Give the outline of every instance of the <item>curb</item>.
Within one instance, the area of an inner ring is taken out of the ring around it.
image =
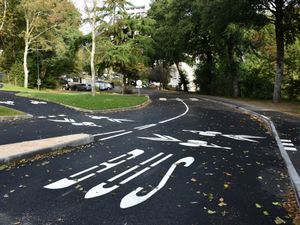
[[[33,116],[29,114],[27,114],[25,115],[9,116],[0,116],[0,122],[9,121],[20,120],[24,119],[28,119],[33,118]]]
[[[300,178],[293,164],[292,163],[290,158],[288,154],[284,148],[276,128],[272,120],[269,118],[265,116],[255,112],[239,106],[233,104],[227,103],[221,101],[200,97],[206,101],[210,101],[215,103],[222,104],[228,107],[233,108],[242,112],[246,114],[250,114],[250,115],[254,116],[267,125],[271,130],[274,137],[276,141],[282,157],[283,158],[287,168],[291,183],[295,193],[297,202],[299,207],[300,207]]]
[[[28,141],[23,142],[4,145],[0,145],[0,163],[7,163],[16,160],[20,159],[29,158],[37,154],[42,153],[46,153],[68,147],[75,147],[88,144],[93,142],[95,138],[91,135],[87,134],[80,133],[82,134],[69,135],[57,137],[38,140]]]

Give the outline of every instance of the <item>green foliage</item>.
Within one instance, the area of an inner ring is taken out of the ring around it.
[[[17,86],[21,86],[23,84],[24,74],[23,70],[23,66],[22,62],[18,61],[17,61],[11,66],[10,70],[5,77],[5,82],[13,84]]]

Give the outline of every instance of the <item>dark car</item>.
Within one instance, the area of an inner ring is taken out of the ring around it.
[[[72,90],[81,91],[90,91],[91,89],[91,85],[89,84],[77,84],[72,86]]]

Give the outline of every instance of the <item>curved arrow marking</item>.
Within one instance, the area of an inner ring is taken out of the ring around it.
[[[172,165],[167,172],[160,182],[157,187],[156,187],[151,191],[147,194],[142,196],[143,195],[137,195],[144,189],[143,187],[139,187],[135,190],[131,192],[121,199],[120,207],[124,209],[132,207],[142,203],[143,202],[147,200],[163,188],[176,168],[179,164],[183,163],[184,167],[188,167],[194,162],[194,158],[192,157],[187,157],[179,160],[172,164]]]

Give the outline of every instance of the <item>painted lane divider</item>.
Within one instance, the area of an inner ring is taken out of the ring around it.
[[[159,101],[167,101],[167,98],[159,98]]]
[[[285,150],[288,151],[297,151],[296,147],[295,146],[292,142],[291,140],[283,139],[281,139],[282,144]]]
[[[144,151],[139,149],[134,149],[136,150],[131,151],[126,154],[121,155],[117,157],[102,163],[99,165],[94,166],[82,171],[72,175],[68,178],[64,178],[62,179],[44,186],[44,188],[49,189],[61,189],[69,187],[82,181],[94,176],[98,173],[98,174],[117,166],[130,160],[135,158],[140,155],[141,155],[145,152]],[[91,173],[83,177],[79,178],[76,178],[79,176],[86,173],[91,171],[97,169],[102,166],[105,167],[93,173]],[[128,157],[120,161],[116,162],[115,161],[119,160],[125,157],[127,156]]]
[[[163,162],[169,158],[173,156],[173,154],[170,154],[166,156],[147,167],[137,172],[119,183],[119,185],[113,185],[115,186],[109,187],[103,187],[107,185],[107,183],[103,182],[100,184],[90,189],[86,194],[84,198],[88,199],[102,196],[109,193],[114,190],[115,190],[120,187],[120,184],[121,185],[125,184],[139,176],[152,168],[153,168]],[[112,182],[135,170],[148,163],[159,157],[165,153],[159,153],[153,157],[121,173],[109,179],[108,182]]]
[[[185,112],[175,117],[159,122],[159,124],[163,124],[169,122],[180,118],[184,116],[189,112],[189,108],[187,104],[181,99],[177,98],[176,100],[180,102],[185,105],[186,109]]]
[[[127,132],[126,132],[119,134],[104,138],[100,139],[100,141],[103,141],[115,138],[121,136],[127,135],[128,134],[133,133],[133,131],[129,131]]]
[[[171,166],[158,185],[151,191],[145,195],[138,195],[144,189],[143,187],[139,187],[135,190],[131,192],[124,197],[122,199],[120,203],[120,208],[126,209],[135,206],[144,202],[154,195],[155,194],[164,187],[167,182],[178,165],[183,164],[184,167],[188,167],[193,163],[195,159],[192,157],[187,157],[179,160],[172,164]]]
[[[99,120],[105,119],[111,122],[121,123],[126,122],[134,122],[133,120],[123,119],[116,119],[108,117],[102,116],[96,116],[88,115],[86,116],[92,119]]]

